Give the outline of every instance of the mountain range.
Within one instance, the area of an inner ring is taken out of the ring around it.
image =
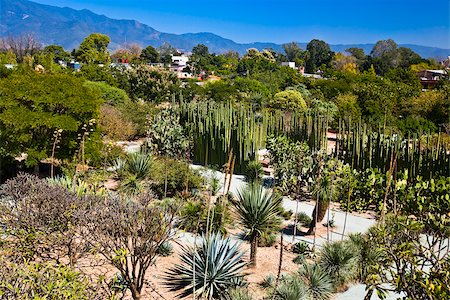
[[[114,50],[126,43],[137,43],[144,47],[150,45],[157,47],[164,43],[168,43],[178,49],[189,52],[196,44],[203,44],[209,47],[210,52],[223,53],[229,50],[233,50],[243,54],[250,48],[256,48],[260,50],[267,48],[271,48],[276,51],[282,51],[282,45],[268,42],[238,43],[209,32],[175,34],[161,32],[147,25],[135,20],[123,20],[113,19],[97,14],[85,9],[77,10],[66,7],[62,8],[24,0],[0,0],[0,37],[16,36],[32,32],[43,45],[56,44],[61,45],[67,50],[77,48],[81,41],[90,34],[95,32],[107,34],[111,39],[110,49]],[[442,58],[450,56],[450,49],[446,49],[409,44],[399,46],[408,47],[423,57]],[[358,47],[363,49],[369,54],[374,44],[341,44],[337,45],[329,45],[334,52],[341,52],[350,47]],[[306,48],[307,43],[299,43],[300,47]]]

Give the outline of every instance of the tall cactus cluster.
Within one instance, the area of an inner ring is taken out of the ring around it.
[[[267,136],[273,134],[286,134],[295,140],[306,141],[312,151],[328,148],[328,152],[349,164],[355,169],[377,168],[387,173],[394,158],[397,172],[408,170],[409,178],[415,178],[419,176],[430,178],[434,176],[450,176],[450,143],[445,143],[442,134],[417,134],[405,136],[390,132],[381,127],[377,130],[369,127],[362,121],[340,120],[336,123],[335,143],[330,147],[328,137],[330,126],[330,121],[328,117],[315,114],[309,111],[299,113],[268,109],[255,110],[251,107],[240,104],[224,103],[219,103],[211,101],[201,102],[185,102],[180,96],[179,109],[182,119],[191,126],[194,137],[194,159],[201,163],[209,163],[221,165],[226,162],[227,154],[231,148],[237,155],[237,165],[240,166],[243,161],[252,159],[258,150],[264,148]]]

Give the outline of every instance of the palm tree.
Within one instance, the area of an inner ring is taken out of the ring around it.
[[[242,260],[243,252],[240,251],[238,243],[232,243],[229,237],[224,239],[220,234],[211,234],[207,239],[204,235],[199,249],[194,249],[194,247],[183,247],[180,257],[182,263],[174,266],[165,275],[165,284],[170,291],[180,291],[179,298],[183,298],[193,294],[206,299],[214,299],[227,297],[230,290],[242,285],[245,274],[241,273],[247,264]]]
[[[321,249],[318,263],[322,269],[327,271],[328,275],[332,278],[335,289],[338,289],[345,285],[348,281],[354,279],[357,274],[357,265],[358,253],[354,246],[345,241],[339,241],[337,242],[325,244]]]
[[[258,240],[262,233],[263,233],[272,227],[276,223],[280,210],[282,198],[278,195],[270,192],[259,184],[254,184],[241,189],[237,193],[237,198],[231,200],[236,212],[240,218],[240,223],[248,230],[248,234],[250,237],[251,248],[250,255],[250,267],[256,267],[256,253],[258,245]]]
[[[317,264],[304,264],[302,268],[298,271],[298,275],[305,284],[305,291],[307,295],[307,300],[326,300],[330,298],[332,294],[333,290],[333,286],[332,281],[328,274]]]

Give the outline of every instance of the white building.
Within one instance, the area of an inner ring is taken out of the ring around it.
[[[295,62],[282,62],[281,64],[282,66],[286,66],[292,68],[292,69],[296,69],[296,65]]]
[[[178,56],[172,55],[172,59],[171,70],[178,72],[180,72],[186,67],[190,57],[183,55]]]

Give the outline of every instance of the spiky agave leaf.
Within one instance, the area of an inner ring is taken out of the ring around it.
[[[192,247],[183,247],[180,255],[181,263],[176,265],[167,271],[165,277],[165,285],[171,291],[179,292],[178,297],[183,298],[193,294],[195,289],[195,294],[200,297],[211,298],[226,297],[229,290],[243,284],[243,270],[248,264],[242,260],[243,253],[240,251],[238,243],[234,243],[228,238],[224,238],[219,234],[211,234],[208,239],[203,235],[201,246],[196,250]]]

